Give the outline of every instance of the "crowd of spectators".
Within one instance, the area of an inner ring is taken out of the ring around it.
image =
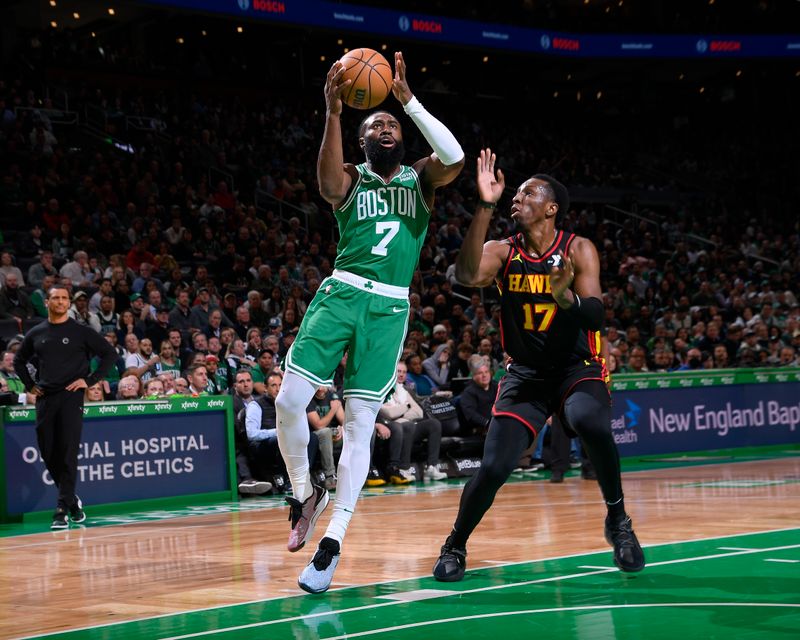
[[[316,193],[315,162],[322,123],[321,96],[276,97],[248,103],[236,97],[189,95],[70,85],[72,105],[93,105],[104,113],[108,134],[123,135],[118,123],[125,114],[157,116],[159,125],[126,150],[87,140],[71,127],[54,123],[56,113],[46,95],[16,76],[0,81],[0,204],[2,208],[0,268],[0,323],[5,323],[2,348],[13,351],[21,333],[46,317],[45,291],[55,283],[67,288],[74,302],[69,316],[103,334],[120,354],[118,365],[90,397],[96,400],[158,397],[175,393],[235,394],[240,372],[250,374],[254,397],[269,397],[284,356],[320,283],[331,274],[336,251],[334,218]],[[545,169],[579,190],[563,226],[593,240],[601,257],[610,372],[668,372],[704,368],[799,366],[800,308],[796,294],[800,269],[799,221],[688,188],[682,176],[714,173],[716,182],[731,180],[749,150],[747,138],[731,143],[731,153],[715,165],[704,147],[678,151],[662,136],[650,162],[604,155],[585,134],[598,121],[560,130],[556,120],[513,122],[483,119],[465,109],[447,118],[470,154],[488,143],[497,149],[512,188],[529,174]],[[467,170],[459,182],[439,196],[411,289],[408,339],[401,360],[407,370],[407,388],[419,398],[447,393],[459,408],[458,434],[482,433],[493,378],[503,373],[497,292],[464,290],[455,280],[454,265],[475,201],[473,176]],[[667,192],[676,195],[668,206],[638,207],[636,198],[628,202],[637,214],[610,218],[591,196],[592,190],[609,187],[640,193]],[[514,229],[500,207],[489,236],[506,238]],[[324,474],[331,478],[333,435],[322,447]],[[345,136],[345,159],[360,158],[354,134]],[[753,179],[752,189],[768,191],[778,183]],[[319,411],[314,431],[330,428]],[[406,131],[410,150],[419,143],[411,130]],[[2,374],[10,388],[14,376],[5,365]],[[459,397],[470,397],[466,416]],[[256,190],[268,197],[256,207]],[[333,416],[341,408],[327,398]],[[671,162],[675,175],[662,173]],[[625,136],[639,135],[635,126]]]

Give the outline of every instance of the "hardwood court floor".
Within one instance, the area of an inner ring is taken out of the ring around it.
[[[385,638],[529,637],[562,629],[559,637],[791,638],[800,626],[800,456],[766,460],[649,470],[624,474],[625,499],[650,562],[647,570],[634,576],[621,575],[611,564],[611,554],[602,536],[604,510],[596,484],[572,476],[561,486],[539,481],[515,481],[505,486],[470,542],[467,579],[457,585],[439,584],[429,578],[431,567],[456,512],[461,485],[438,482],[408,489],[373,490],[360,502],[345,544],[331,593],[307,597],[296,585],[297,575],[313,553],[313,547],[292,555],[285,551],[288,512],[278,499],[248,501],[236,512],[221,504],[217,513],[177,518],[161,513],[121,518],[126,524],[113,525],[114,518],[98,519],[103,526],[0,538],[0,638],[35,637],[71,629],[80,631],[52,636],[76,638],[160,638],[171,637],[292,638],[381,636]],[[667,631],[636,634],[637,625],[668,619]],[[318,525],[315,542],[327,524],[327,513]]]

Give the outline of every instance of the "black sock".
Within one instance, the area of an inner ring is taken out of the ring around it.
[[[616,520],[620,520],[626,517],[626,514],[624,504],[624,499],[621,497],[619,500],[613,503],[606,503],[609,519],[616,521]]]
[[[451,546],[456,548],[460,548],[462,549],[466,547],[466,538],[459,535],[455,527],[454,527],[448,537],[448,540]]]

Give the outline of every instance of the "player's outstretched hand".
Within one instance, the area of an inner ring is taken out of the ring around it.
[[[406,66],[402,52],[395,52],[395,73],[392,85],[392,92],[402,105],[406,104],[413,98],[413,94],[410,89],[406,79]]]
[[[575,275],[574,266],[570,258],[560,251],[552,258],[552,265],[550,268],[550,281],[552,294],[557,303],[564,300],[564,294],[572,284]]]
[[[352,80],[343,80],[343,75],[346,68],[338,59],[332,66],[327,75],[324,89],[327,111],[333,115],[340,115],[343,108],[343,103],[341,97],[342,93],[352,82]]]
[[[505,182],[503,172],[499,169],[495,169],[496,160],[496,156],[489,147],[480,151],[477,161],[477,182],[479,197],[482,201],[494,203],[498,202],[502,195],[505,187]]]

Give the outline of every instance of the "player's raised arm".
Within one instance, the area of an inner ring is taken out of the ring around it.
[[[498,201],[502,195],[505,185],[503,173],[498,169],[495,174],[496,155],[488,148],[481,151],[477,163],[477,180],[479,199],[475,214],[469,226],[456,261],[455,277],[460,283],[469,286],[486,286],[491,284],[509,250],[503,242],[491,241],[484,243],[490,222]]]
[[[352,182],[352,177],[345,169],[343,157],[342,137],[340,117],[343,107],[341,96],[346,87],[350,85],[352,80],[343,80],[344,66],[338,59],[332,66],[327,75],[324,90],[326,105],[326,118],[323,138],[318,157],[317,176],[321,195],[326,201],[335,206],[344,200]]]
[[[402,52],[395,52],[395,74],[392,84],[392,92],[402,105],[405,112],[416,125],[434,151],[431,155],[417,162],[414,166],[421,178],[424,188],[432,201],[434,188],[451,183],[464,167],[464,152],[455,137],[444,124],[428,112],[410,90],[406,77],[406,67]]]

